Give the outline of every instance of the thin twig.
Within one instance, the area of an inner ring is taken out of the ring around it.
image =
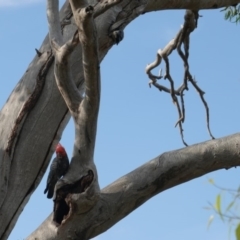
[[[189,80],[192,84],[196,90],[198,92],[203,103],[206,111],[206,117],[207,127],[209,134],[213,140],[214,139],[215,139],[211,132],[210,127],[210,119],[209,108],[207,103],[204,97],[205,92],[200,89],[195,80],[191,77],[190,76]]]

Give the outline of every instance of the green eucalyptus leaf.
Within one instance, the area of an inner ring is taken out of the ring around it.
[[[236,240],[240,240],[240,223],[239,223],[236,228],[235,230]]]
[[[221,196],[219,193],[216,198],[215,204],[215,208],[217,212],[220,216],[223,222],[224,220],[222,215],[221,206]]]
[[[209,228],[214,219],[214,215],[211,215],[208,220],[207,229]]]

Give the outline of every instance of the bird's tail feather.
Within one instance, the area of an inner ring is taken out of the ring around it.
[[[55,188],[49,188],[48,191],[47,198],[49,198],[49,199],[53,197],[54,189]]]

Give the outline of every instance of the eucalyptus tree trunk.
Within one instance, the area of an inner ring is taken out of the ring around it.
[[[217,140],[213,140],[193,146],[163,154],[121,178],[102,190],[99,189],[97,173],[93,158],[94,152],[98,112],[100,101],[100,63],[112,46],[122,40],[124,28],[139,15],[153,11],[169,9],[189,9],[194,10],[218,8],[235,4],[240,0],[192,0],[188,1],[148,0],[137,0],[81,1],[71,0],[70,3],[66,2],[58,16],[58,1],[49,1],[48,6],[49,35],[45,39],[40,49],[8,99],[0,114],[1,133],[0,146],[0,239],[7,239],[25,205],[43,177],[55,147],[58,142],[71,114],[75,123],[75,140],[69,172],[56,184],[54,197],[55,205],[54,212],[26,239],[39,239],[43,240],[56,239],[89,239],[105,231],[153,196],[167,189],[215,170],[236,166],[240,166],[240,138],[238,134]],[[63,201],[70,209],[66,215],[61,214]],[[54,221],[56,213],[61,215],[60,220]]]

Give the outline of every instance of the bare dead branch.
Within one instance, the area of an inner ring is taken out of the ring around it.
[[[209,117],[209,109],[206,101],[203,96],[204,92],[199,88],[197,84],[193,79],[189,69],[188,56],[189,58],[190,35],[194,30],[197,26],[197,22],[199,17],[198,11],[186,10],[184,18],[184,24],[178,33],[175,38],[168,43],[163,50],[158,50],[156,59],[153,63],[149,64],[146,68],[146,72],[150,80],[149,85],[153,85],[161,91],[167,92],[171,95],[173,102],[177,108],[179,118],[175,126],[178,124],[183,144],[187,146],[186,142],[184,141],[182,125],[185,119],[184,91],[188,89],[188,81],[191,82],[194,87],[199,94],[205,108],[206,112],[207,128],[210,135],[214,140],[214,138],[210,130]],[[170,71],[170,66],[168,56],[176,49],[183,62],[184,66],[184,71],[183,82],[181,86],[176,90],[174,86],[174,81],[171,76]],[[165,87],[156,83],[156,82],[162,78],[161,73],[158,77],[151,73],[153,69],[160,65],[162,59],[164,59],[166,67],[166,73],[164,79],[168,79],[170,84],[170,88]],[[180,97],[181,106],[179,103],[178,97]],[[181,49],[183,44],[184,51]]]
[[[79,15],[74,15],[75,21],[78,27],[79,34],[79,38],[82,46],[82,52],[83,62],[85,81],[86,90],[85,95],[86,93],[86,98],[90,98],[87,100],[91,100],[91,109],[95,104],[98,109],[100,98],[100,70],[98,53],[98,49],[97,34],[94,22],[93,16],[94,8],[91,6],[87,6],[89,7],[82,8]]]
[[[61,26],[59,16],[59,1],[57,0],[47,0],[47,15],[49,26],[49,37],[50,41],[53,40],[59,45],[61,46],[63,43],[63,39],[61,30]]]
[[[41,52],[36,48],[35,47],[36,54],[37,52],[38,57],[41,57],[42,53],[43,52]]]
[[[68,60],[72,52],[77,44],[79,43],[78,32],[76,32],[73,37],[72,39],[71,39],[65,44],[61,47],[58,46],[56,42],[52,41],[51,45],[55,53],[55,70],[54,68],[55,77],[59,90],[61,93],[73,117],[77,117],[75,115],[83,98],[82,94],[79,91],[72,77],[71,71],[70,69]]]
[[[179,117],[179,119],[175,125],[175,128],[178,124],[179,128],[182,141],[186,147],[187,146],[188,146],[186,142],[184,140],[182,124],[183,118],[184,120],[183,112],[180,107],[178,100],[178,99],[175,93],[174,82],[170,74],[170,67],[168,57],[165,55],[163,58],[165,62],[166,66],[166,74],[164,78],[169,80],[170,84],[170,94],[172,98],[173,102],[177,109]]]
[[[66,239],[67,236],[74,236],[75,232],[81,240],[90,239],[104,232],[155,195],[175,186],[213,171],[220,169],[228,169],[236,166],[240,166],[240,160],[239,149],[235,147],[240,145],[240,134],[233,135],[215,140],[208,141],[188,147],[177,150],[164,153],[152,160],[148,162],[122,177],[103,189],[100,194],[100,199],[96,205],[85,215],[82,214],[74,217],[71,222],[66,222],[64,228],[77,230],[76,232],[70,231],[61,232],[61,235],[56,235],[54,229],[50,226],[51,217],[45,220],[42,224],[27,240],[31,240],[35,238],[39,238],[44,231],[48,233],[48,239]],[[78,224],[83,222],[86,224]]]
[[[73,210],[73,205],[79,205],[80,211],[87,211],[98,199],[99,186],[97,178],[97,171],[93,159],[95,143],[100,96],[100,72],[98,52],[98,43],[93,14],[94,7],[88,6],[86,1],[77,1],[71,0],[70,3],[75,21],[78,29],[71,40],[60,46],[53,38],[51,44],[55,57],[55,64],[54,72],[58,88],[62,95],[70,111],[75,123],[75,139],[73,155],[69,170],[62,179],[57,182],[54,192],[54,208],[53,221],[57,226],[62,227],[62,223],[65,223],[69,217],[75,214],[79,214],[79,211]],[[70,55],[80,41],[82,50],[82,57],[83,71],[85,83],[85,92],[84,97],[78,89],[72,78],[71,68],[69,62]],[[55,27],[50,20],[51,27],[50,31]],[[79,188],[82,184],[85,187]],[[53,16],[57,12],[52,12]]]
[[[146,73],[147,73],[150,80],[149,82],[149,86],[150,88],[152,84],[156,83],[157,80],[162,78],[163,77],[162,75],[162,71],[160,68],[159,75],[160,76],[157,76],[151,73],[152,68],[153,69],[161,63],[161,56],[157,53],[156,59],[153,63],[149,64],[148,65],[146,69]],[[161,91],[161,87],[159,87],[160,92]]]
[[[215,139],[211,132],[210,127],[210,119],[209,108],[207,103],[204,97],[205,92],[200,89],[195,80],[191,77],[189,77],[189,80],[192,84],[196,90],[198,92],[203,103],[206,111],[206,117],[207,127],[209,134],[213,140],[214,139]]]

